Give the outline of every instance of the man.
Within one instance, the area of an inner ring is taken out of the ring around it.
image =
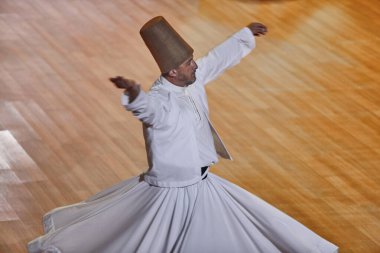
[[[150,92],[147,94],[140,90],[140,85],[133,80],[117,77],[109,79],[119,88],[125,89],[122,101],[126,108],[134,113],[144,124],[144,135],[148,152],[149,169],[144,178],[148,183],[158,186],[185,186],[199,181],[202,176],[202,167],[207,174],[207,168],[218,161],[217,152],[223,158],[232,159],[209,120],[207,99],[204,85],[219,75],[226,69],[233,66],[252,50],[255,44],[253,37],[263,35],[267,32],[267,28],[259,23],[253,23],[210,52],[207,56],[202,58],[195,62],[193,58],[193,50],[174,30],[163,17],[156,17],[143,26],[140,33],[157,62],[162,73],[161,77],[155,82]]]
[[[226,69],[236,64],[254,48],[255,44],[254,36],[266,35],[267,29],[263,24],[252,23],[235,34],[195,62],[193,58],[193,50],[175,31],[163,17],[155,17],[143,26],[140,33],[156,61],[161,71],[161,76],[155,82],[149,92],[145,93],[135,81],[121,77],[110,78],[117,87],[125,90],[121,100],[124,106],[143,122],[149,168],[145,174],[124,181],[80,203],[55,209],[44,216],[44,227],[46,234],[28,243],[28,252],[71,253],[88,253],[92,252],[109,253],[128,253],[133,252],[148,253],[192,253],[196,252],[209,253],[243,253],[247,252],[270,253],[328,253],[337,252],[337,247],[317,235],[290,217],[239,187],[209,172],[207,168],[218,161],[218,155],[224,158],[232,159],[209,119],[207,99],[204,85],[218,76]]]
[[[206,92],[204,86],[227,69],[235,65],[255,47],[255,36],[265,35],[268,31],[265,25],[258,23],[251,23],[209,52],[206,56],[194,61],[193,50],[168,23],[163,17],[155,17],[141,28],[140,33],[162,72],[148,93],[143,92],[135,81],[118,76],[110,79],[118,88],[125,89],[122,99],[123,106],[142,121],[150,169],[144,174],[144,181],[152,187],[173,189],[196,189],[197,200],[191,203],[202,211],[193,211],[191,219],[199,219],[204,226],[189,224],[186,233],[179,241],[166,248],[167,252],[291,252],[295,253],[318,252],[337,252],[337,247],[321,238],[291,218],[256,197],[210,173],[207,179],[208,168],[218,161],[217,153],[223,158],[232,159],[210,121]],[[215,192],[215,196],[209,192],[211,187]],[[236,215],[229,216],[230,211]],[[252,225],[241,225],[246,223]],[[229,193],[224,195],[224,191]]]

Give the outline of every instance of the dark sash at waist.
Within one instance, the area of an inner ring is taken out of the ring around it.
[[[203,166],[205,167],[201,167],[201,173],[202,179],[203,181],[206,177],[207,178],[208,173],[206,173],[206,172],[209,167],[210,166]]]

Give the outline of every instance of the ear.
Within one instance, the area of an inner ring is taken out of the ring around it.
[[[177,70],[175,69],[173,69],[169,71],[168,74],[170,77],[176,77],[177,75]]]

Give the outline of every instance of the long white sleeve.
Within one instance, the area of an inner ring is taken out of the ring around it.
[[[233,35],[228,39],[213,49],[207,54],[203,57],[197,60],[196,62],[199,66],[199,70],[197,74],[197,79],[198,77],[202,78],[199,83],[205,84],[204,85],[218,77],[221,74],[227,69],[228,69],[239,63],[241,59],[250,53],[255,47],[255,38],[249,28],[245,27]]]
[[[168,92],[160,91],[150,91],[148,94],[141,90],[137,97],[130,104],[128,96],[123,94],[121,98],[122,105],[135,116],[141,121],[145,124],[154,128],[159,128],[164,127],[171,124],[176,121],[179,113],[179,110],[173,106],[173,99]]]

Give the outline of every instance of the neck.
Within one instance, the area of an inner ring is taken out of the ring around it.
[[[180,81],[175,78],[168,76],[162,76],[166,79],[171,83],[174,85],[181,87],[186,87],[189,85],[185,83]]]

